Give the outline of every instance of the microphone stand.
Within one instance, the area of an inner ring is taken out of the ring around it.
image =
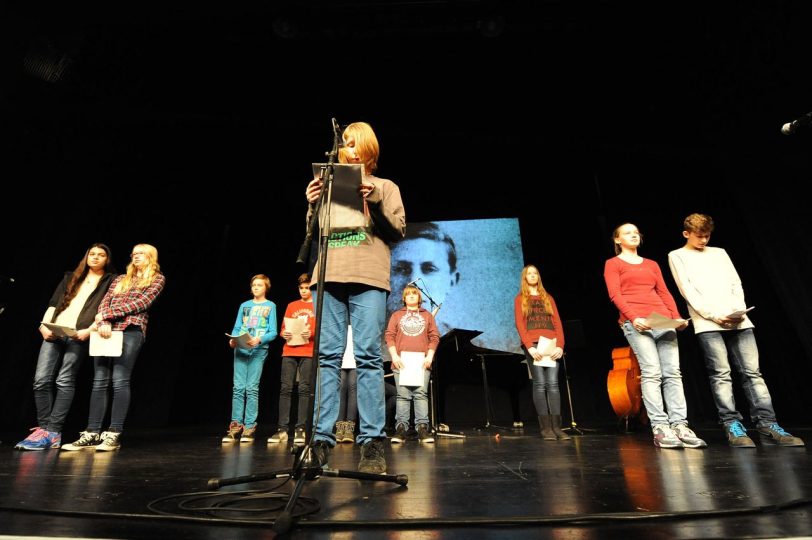
[[[297,480],[285,507],[273,522],[273,529],[279,534],[284,534],[292,528],[294,518],[293,511],[306,480],[314,480],[321,476],[348,478],[363,480],[392,482],[404,487],[408,482],[407,475],[376,474],[325,468],[321,467],[312,449],[312,439],[315,413],[321,388],[317,384],[319,377],[319,353],[325,280],[326,276],[328,241],[331,232],[330,215],[335,160],[341,145],[341,131],[334,117],[332,121],[334,135],[333,148],[327,154],[327,162],[320,172],[322,187],[320,197],[309,216],[306,237],[296,262],[304,263],[307,259],[316,222],[320,227],[318,258],[318,272],[319,280],[317,284],[313,360],[313,368],[311,372],[311,387],[314,391],[314,406],[310,407],[306,428],[306,443],[302,446],[293,444],[291,448],[294,460],[291,468],[252,475],[221,479],[210,479],[207,486],[212,491],[223,486],[282,478],[292,478]],[[318,503],[311,512],[319,511]]]
[[[461,438],[467,437],[461,433],[451,433],[449,426],[443,423],[437,424],[437,404],[436,399],[437,393],[436,389],[437,383],[435,375],[436,371],[432,369],[430,374],[429,389],[431,405],[430,409],[431,417],[431,425],[432,431],[436,437]],[[417,283],[418,280],[422,282],[422,278],[417,279],[410,284],[418,289],[426,298],[429,301],[432,315],[435,316],[443,304],[437,304],[426,290],[420,287]]]

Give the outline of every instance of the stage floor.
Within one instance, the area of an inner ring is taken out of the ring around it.
[[[297,512],[321,508],[294,521],[289,538],[442,538],[446,539],[507,538],[625,538],[788,538],[812,535],[812,468],[809,448],[781,448],[758,443],[756,449],[731,449],[715,425],[695,429],[711,445],[705,449],[668,450],[655,448],[647,431],[624,433],[612,425],[574,436],[571,441],[542,441],[535,425],[521,430],[451,426],[466,438],[439,437],[433,445],[410,440],[402,445],[385,444],[389,475],[408,475],[408,485],[330,477],[300,480],[280,478],[224,487],[208,493],[207,480],[240,476],[285,474],[294,461],[286,446],[265,444],[268,433],[260,433],[254,444],[220,445],[221,426],[174,429],[133,429],[122,436],[122,448],[115,453],[50,451],[22,452],[11,449],[22,434],[3,433],[0,456],[0,535],[151,539],[275,538],[272,522],[298,483]],[[333,450],[328,461],[331,468],[355,471],[360,455],[357,446],[344,444]],[[812,444],[812,428],[789,430]]]

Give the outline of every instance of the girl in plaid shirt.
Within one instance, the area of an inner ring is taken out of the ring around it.
[[[63,450],[72,451],[86,449],[101,451],[112,451],[120,448],[119,439],[130,403],[130,379],[133,368],[145,339],[149,308],[164,289],[165,279],[159,267],[157,248],[148,244],[138,244],[133,249],[126,273],[117,277],[111,284],[100,304],[96,319],[96,325],[100,338],[109,338],[113,331],[123,331],[123,345],[121,357],[94,357],[94,376],[87,428],[74,443],[63,446]],[[113,394],[110,424],[107,431],[101,432],[101,427],[108,405],[108,389],[112,384]]]

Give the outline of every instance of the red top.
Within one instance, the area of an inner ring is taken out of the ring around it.
[[[666,287],[660,267],[655,261],[644,258],[640,264],[629,263],[617,257],[606,260],[604,276],[609,296],[611,300],[619,310],[621,324],[627,320],[632,321],[637,318],[647,318],[653,311],[674,319],[682,318],[679,313],[673,297]]]
[[[385,341],[387,346],[395,345],[396,350],[399,354],[403,351],[422,352],[426,353],[430,350],[436,350],[440,339],[440,335],[433,315],[427,310],[420,308],[416,311],[412,311],[404,307],[391,315],[385,334]]]
[[[308,342],[302,345],[292,346],[288,345],[287,342],[283,345],[282,356],[293,357],[312,357],[314,344],[313,339],[315,332],[316,323],[314,311],[314,301],[306,302],[300,299],[289,303],[284,314],[285,318],[306,318],[310,328],[311,336]],[[283,319],[280,331],[280,335],[285,329],[284,319]]]
[[[550,339],[556,338],[556,346],[563,349],[565,344],[563,329],[557,306],[552,296],[548,295],[553,310],[552,314],[548,314],[545,310],[544,304],[539,295],[530,296],[529,315],[525,318],[522,312],[521,305],[522,295],[518,294],[514,301],[514,313],[517,330],[523,345],[527,350],[538,342],[540,336]]]

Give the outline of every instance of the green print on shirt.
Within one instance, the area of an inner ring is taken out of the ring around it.
[[[352,231],[332,232],[328,241],[328,247],[333,248],[352,247],[370,243],[370,238],[366,231],[362,230],[350,230]]]

